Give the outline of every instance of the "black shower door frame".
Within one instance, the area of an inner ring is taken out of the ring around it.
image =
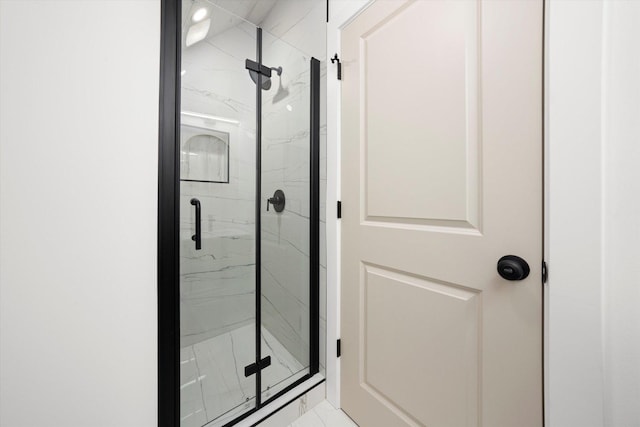
[[[159,111],[158,215],[157,273],[158,277],[157,299],[158,379],[158,427],[175,427],[180,425],[180,357],[179,256],[179,205],[180,189],[179,182],[181,59],[181,0],[161,0],[161,33]],[[261,369],[256,370],[256,406],[227,425],[231,425],[248,416],[310,378],[319,371],[319,284],[320,166],[320,62],[312,57],[310,63],[310,314],[310,366],[309,373],[265,401],[261,403]],[[260,331],[261,319],[261,278],[260,274],[261,248],[260,230],[261,199],[261,131],[262,125],[261,96],[261,75],[256,86],[256,313],[256,366],[260,365],[261,353]],[[256,57],[258,65],[262,67],[262,30],[257,27],[257,46]]]

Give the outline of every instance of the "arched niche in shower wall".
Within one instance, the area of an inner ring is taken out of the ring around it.
[[[181,137],[182,135],[180,158],[181,156],[180,179],[184,181],[191,181],[221,183],[229,183],[229,134],[224,132],[185,125],[182,125]]]

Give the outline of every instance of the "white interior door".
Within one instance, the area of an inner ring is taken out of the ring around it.
[[[542,427],[542,99],[543,0],[516,0],[506,1],[378,0],[355,18],[342,32],[342,215],[342,407],[362,427],[433,426]],[[508,281],[497,273],[497,262],[503,255],[516,255],[527,261],[531,272],[524,280]]]

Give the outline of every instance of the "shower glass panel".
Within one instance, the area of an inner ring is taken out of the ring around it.
[[[256,27],[249,23],[209,3],[185,0],[183,4],[182,20],[180,160],[180,319],[181,425],[199,427],[205,425],[220,426],[255,408],[256,385],[254,376],[245,377],[243,368],[256,360],[255,212],[256,152],[256,100],[255,87],[245,69],[245,59],[256,57]],[[194,15],[204,9],[207,14],[198,22],[194,22]]]
[[[256,26],[211,2],[202,0],[182,0],[182,33],[180,123],[180,404],[181,426],[227,427],[318,372],[318,200],[319,124],[312,113],[319,98],[319,62]],[[240,3],[217,1],[230,7]]]
[[[310,365],[310,289],[309,284],[310,268],[310,58],[288,44],[266,32],[262,32],[262,63],[272,69],[270,88],[262,92],[262,178],[261,243],[262,247],[261,264],[261,320],[264,331],[261,350],[263,357],[271,355],[272,365],[263,371],[261,384],[262,400],[266,400],[293,382],[308,375]],[[279,213],[271,205],[267,211],[267,199],[273,197],[276,190],[282,190],[285,198],[285,208]]]

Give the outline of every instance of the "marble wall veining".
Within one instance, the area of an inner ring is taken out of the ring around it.
[[[267,33],[263,37],[263,62],[269,66],[282,66],[282,86],[289,94],[283,98],[278,96],[280,80],[275,78],[271,89],[263,94],[263,198],[281,186],[287,197],[287,208],[280,214],[267,213],[263,208],[263,261],[262,266],[263,324],[291,353],[307,364],[309,359],[309,290],[307,286],[309,275],[309,216],[310,96],[310,60],[312,56],[321,61],[321,93],[326,89],[325,32],[326,2],[314,0],[285,0],[277,2],[261,25]],[[320,170],[320,314],[320,371],[324,374],[325,358],[324,345],[326,334],[326,257],[325,234],[326,158],[326,101],[321,95]]]
[[[263,115],[262,191],[265,198],[279,187],[285,192],[287,202],[284,210],[280,213],[263,210],[262,223],[262,292],[264,305],[263,320],[266,327],[282,342],[293,355],[308,364],[309,356],[309,286],[310,260],[309,256],[310,240],[310,99],[309,90],[310,84],[309,57],[291,48],[285,43],[266,33],[263,37],[263,62],[283,67],[282,86],[274,84],[270,90],[264,92],[262,107]],[[288,95],[282,99],[277,98],[278,91],[288,91]]]
[[[255,322],[255,87],[244,67],[245,58],[255,58],[255,27],[218,9],[216,21],[222,30],[211,29],[209,38],[183,49],[182,110],[227,119],[223,121],[188,118],[189,124],[226,132],[230,135],[229,184],[213,183],[181,182],[181,342],[184,347]],[[252,9],[233,11],[263,28],[263,63],[272,67],[283,66],[281,77],[273,73],[271,89],[263,91],[262,196],[262,324],[295,357],[305,364],[309,361],[309,158],[309,61],[312,56],[321,61],[321,94],[326,82],[325,43],[325,2],[320,0],[272,0],[255,2]],[[321,255],[320,277],[321,297],[321,370],[324,371],[324,344],[326,327],[325,208],[326,178],[326,127],[325,100],[322,96],[321,121],[321,223],[320,227]],[[202,204],[203,250],[195,251],[191,236],[194,231],[194,208],[188,203],[193,196],[199,198]],[[287,199],[285,211],[280,214],[266,210],[266,200],[278,188],[284,189]],[[241,7],[241,2],[210,1],[222,7]]]
[[[194,182],[182,181],[180,203],[180,249],[181,265],[180,278],[181,346],[190,345],[235,329],[255,321],[255,89],[244,67],[245,59],[255,56],[256,30],[251,24],[236,19],[234,26],[191,46],[182,49],[182,89],[181,110],[188,114],[215,117],[219,120],[182,114],[182,124],[201,129],[205,132],[210,129],[229,133],[229,183]],[[196,251],[191,237],[195,231],[195,209],[189,202],[194,196],[200,200],[202,212],[202,249]]]

